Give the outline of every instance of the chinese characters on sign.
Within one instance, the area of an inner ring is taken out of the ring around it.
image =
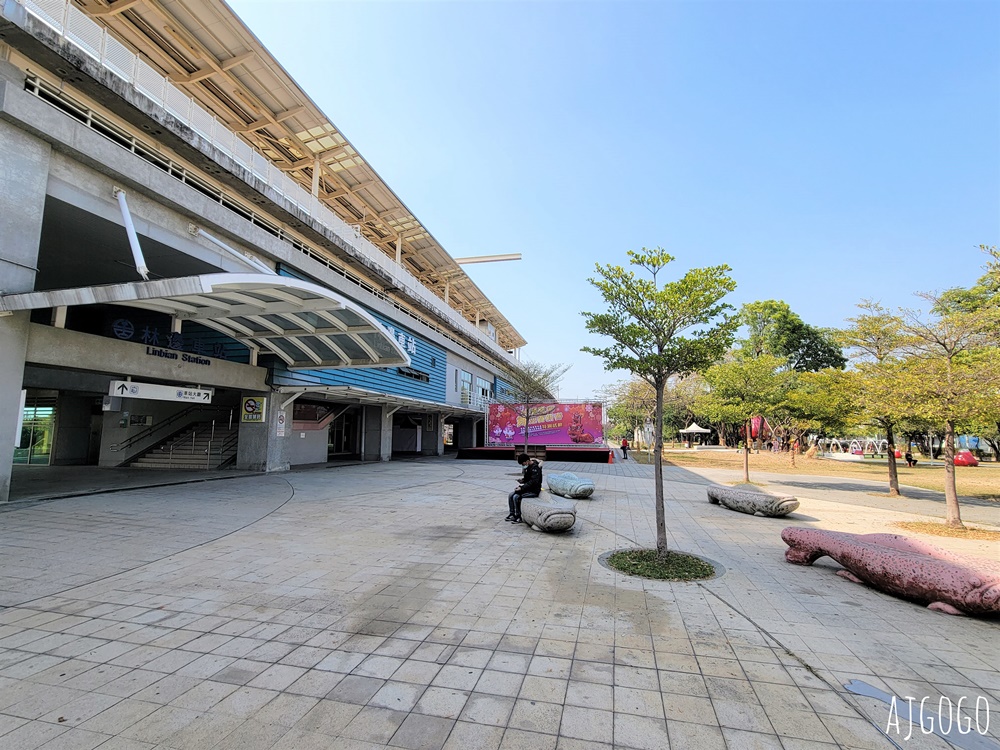
[[[188,352],[200,356],[220,358],[226,358],[225,345],[219,342],[211,343],[195,338],[185,341],[180,333],[170,332],[163,335],[157,327],[145,326],[138,333],[129,319],[120,318],[113,321],[112,326],[112,331],[117,338],[128,341],[135,340],[140,343],[153,347],[165,347],[172,350]]]
[[[260,423],[264,421],[266,412],[266,398],[249,397],[242,400],[241,417],[241,422],[246,423]]]
[[[398,331],[392,326],[387,324],[383,324],[390,336],[394,338],[403,350],[412,355],[417,353],[416,339],[412,336],[407,334],[403,331]]]

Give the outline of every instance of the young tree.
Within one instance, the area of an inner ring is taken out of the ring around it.
[[[902,319],[874,301],[867,299],[858,304],[861,314],[848,320],[852,326],[839,332],[839,341],[851,351],[852,358],[858,361],[855,397],[857,408],[866,422],[885,431],[888,447],[888,479],[890,496],[900,495],[895,449],[895,427],[907,414],[905,401],[901,400],[898,385],[899,356],[906,341]]]
[[[667,556],[667,545],[663,496],[662,448],[664,390],[670,377],[703,370],[719,358],[731,343],[737,321],[728,313],[733,308],[721,300],[737,286],[728,275],[730,268],[725,265],[690,270],[676,281],[660,283],[658,273],[675,259],[660,247],[628,252],[629,265],[647,272],[652,279],[640,278],[634,270],[612,265],[596,265],[597,278],[588,279],[600,292],[609,309],[602,313],[583,312],[587,330],[611,339],[607,346],[585,347],[581,350],[602,357],[606,370],[626,370],[648,382],[655,392],[654,425],[654,484],[657,528],[657,552],[660,557]]]
[[[908,338],[906,346],[909,356],[900,370],[900,390],[910,398],[913,415],[944,426],[944,442],[946,522],[949,526],[962,527],[955,481],[955,435],[957,426],[982,420],[987,415],[995,417],[1000,411],[1000,357],[997,347],[1000,342],[1000,308],[991,304],[969,311],[953,304],[952,295],[919,294],[931,304],[933,313],[928,317],[915,310],[902,310],[902,331]]]
[[[648,420],[652,420],[655,409],[655,395],[651,387],[646,381],[637,378],[618,382],[605,388],[600,395],[601,400],[607,404],[606,414],[609,422],[613,424],[615,437],[627,437],[631,440],[637,431],[642,429]]]
[[[749,455],[751,440],[751,419],[756,416],[765,416],[779,408],[784,401],[792,375],[785,368],[785,359],[762,353],[759,357],[740,357],[711,367],[703,374],[711,389],[698,403],[699,411],[727,421],[736,421],[743,425],[745,430],[744,469],[744,482],[749,482]]]
[[[524,453],[528,450],[529,429],[532,416],[537,413],[537,404],[554,400],[554,389],[570,366],[561,364],[546,365],[527,359],[508,371],[508,388],[502,393],[496,394],[499,400],[513,407],[518,416],[524,420]]]
[[[771,412],[774,416],[772,426],[783,429],[791,439],[791,444],[802,442],[807,431],[842,433],[853,412],[853,401],[851,394],[852,373],[833,368],[828,368],[815,372],[792,373],[788,385],[788,390],[782,403]],[[789,450],[791,466],[795,466],[796,450]]]

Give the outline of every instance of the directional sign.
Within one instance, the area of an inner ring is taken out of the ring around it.
[[[210,404],[214,391],[210,389],[200,389],[183,386],[160,385],[130,381],[121,381],[115,380],[110,383],[109,394],[113,396],[120,397],[153,400],[161,400]]]

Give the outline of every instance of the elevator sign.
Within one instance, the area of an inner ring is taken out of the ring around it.
[[[114,380],[110,382],[109,395],[117,397],[153,400],[160,400],[207,404],[211,403],[214,391],[210,389],[203,389],[186,386],[159,385],[132,381],[122,381]]]

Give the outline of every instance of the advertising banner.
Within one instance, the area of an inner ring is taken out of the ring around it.
[[[547,403],[531,405],[528,445],[603,445],[603,405],[599,403]],[[524,445],[525,418],[523,405],[491,404],[488,411],[486,440],[488,446],[513,446]]]

